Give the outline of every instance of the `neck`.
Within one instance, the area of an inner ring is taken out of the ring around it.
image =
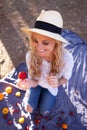
[[[47,62],[51,62],[52,60],[52,56],[48,57],[44,57],[44,58]]]

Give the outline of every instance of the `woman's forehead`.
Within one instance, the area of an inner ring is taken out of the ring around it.
[[[32,38],[41,39],[51,40],[56,41],[56,40],[47,36],[37,33],[33,32],[31,35]]]

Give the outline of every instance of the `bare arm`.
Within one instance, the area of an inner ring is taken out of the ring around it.
[[[32,87],[36,87],[38,83],[38,80],[34,80],[27,78],[23,80],[19,80],[17,84],[18,88],[23,90],[27,90],[27,89]]]

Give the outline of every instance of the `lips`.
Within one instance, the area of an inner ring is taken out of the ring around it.
[[[39,55],[45,55],[46,51],[46,49],[40,49],[42,50],[38,50]]]
[[[39,52],[44,52],[45,50],[46,49],[42,50],[39,50]]]

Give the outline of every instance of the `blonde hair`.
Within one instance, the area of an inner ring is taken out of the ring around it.
[[[29,62],[30,66],[30,69],[28,70],[29,74],[31,77],[33,79],[37,77],[38,78],[40,78],[41,74],[41,71],[40,71],[42,63],[42,58],[39,56],[35,46],[32,44],[32,41],[30,37],[30,48],[29,46],[30,52],[30,56],[31,54],[30,60],[30,64]],[[51,63],[51,68],[50,73],[57,74],[59,73],[62,68],[64,64],[62,60],[62,50],[63,50],[62,46],[62,42],[56,41],[55,47],[54,50],[53,57]]]

